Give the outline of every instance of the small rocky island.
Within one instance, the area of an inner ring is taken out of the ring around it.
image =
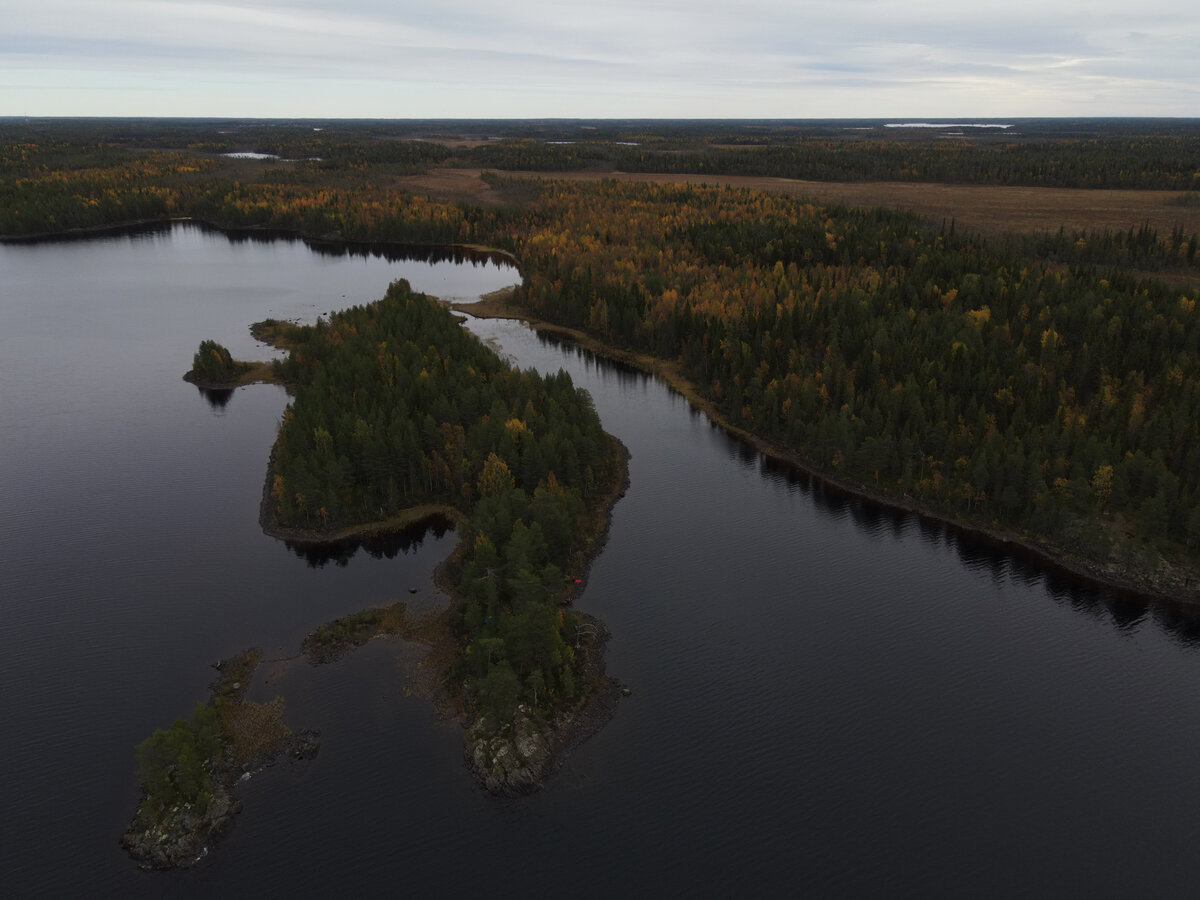
[[[234,360],[229,350],[221,344],[213,340],[203,340],[194,355],[192,367],[182,378],[204,390],[223,390],[248,384],[275,381],[274,366],[269,362],[243,362]]]
[[[319,732],[309,730],[294,734],[284,721],[282,697],[263,704],[245,699],[249,684],[262,653],[254,649],[215,664],[220,676],[211,685],[208,703],[198,703],[190,721],[179,717],[168,729],[159,729],[139,745],[136,752],[143,795],[134,818],[121,838],[122,845],[144,869],[166,869],[191,866],[205,858],[213,842],[220,836],[240,808],[234,789],[240,779],[285,756],[300,760],[316,756]]]

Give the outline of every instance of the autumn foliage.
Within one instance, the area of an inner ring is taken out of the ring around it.
[[[1046,234],[995,244],[895,211],[851,209],[727,188],[678,185],[542,182],[487,176],[493,192],[512,201],[486,207],[446,203],[389,188],[387,161],[366,149],[353,166],[269,169],[251,183],[216,176],[207,160],[168,150],[122,158],[112,147],[33,144],[4,147],[8,209],[0,209],[0,230],[15,232],[129,218],[144,203],[153,216],[192,215],[226,227],[282,228],[355,240],[485,244],[510,251],[520,262],[525,282],[516,299],[544,318],[587,330],[602,341],[674,361],[730,421],[777,442],[822,469],[886,495],[910,499],[949,517],[998,527],[1093,558],[1140,548],[1191,558],[1200,550],[1200,319],[1197,292],[1133,276],[1130,266],[1195,270],[1200,242],[1184,230]],[[965,181],[1103,185],[1156,183],[1194,187],[1189,138],[1170,134],[1040,143],[861,146],[851,142],[803,142],[786,151],[764,146],[669,159],[650,153],[652,141],[627,153],[671,171],[742,171],[747,165],[780,175],[807,159],[864,178],[870,156],[883,167],[964,172]],[[410,492],[480,496],[483,457],[466,453],[452,417],[391,425],[399,451],[380,490],[363,491],[359,477],[380,466],[379,424],[361,411],[345,433],[361,437],[338,450],[315,423],[293,438],[308,448],[305,465],[326,472],[334,489],[295,489],[291,472],[275,496],[282,513],[323,524],[391,507]],[[383,380],[442,376],[420,346],[404,355],[372,345],[353,366],[377,366]],[[529,439],[504,424],[527,416],[512,406],[491,419],[497,440],[524,447]],[[512,145],[536,168],[559,151]],[[533,488],[519,458],[504,458],[518,485]],[[486,149],[501,164],[504,144]],[[571,145],[581,162],[593,151]]]

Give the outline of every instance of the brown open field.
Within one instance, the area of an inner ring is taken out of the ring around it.
[[[470,149],[493,142],[492,139],[485,138],[443,137],[426,137],[420,139],[427,142],[455,149]]]
[[[763,177],[636,174],[613,172],[564,172],[556,173],[505,173],[523,177],[588,181],[611,177],[622,181],[720,184],[811,197],[819,201],[870,207],[884,206],[908,209],[938,221],[955,219],[956,227],[985,233],[1057,231],[1061,225],[1069,229],[1129,229],[1146,223],[1164,233],[1180,223],[1188,233],[1200,232],[1200,206],[1178,206],[1167,202],[1180,195],[1179,191],[1103,190],[883,182],[865,183],[834,183]],[[396,186],[448,199],[488,203],[500,199],[480,177],[480,169],[435,169],[428,174],[396,178]]]
[[[395,177],[391,183],[399,189],[428,195],[440,200],[461,201],[485,204],[498,202],[502,199],[481,177],[481,169],[434,168],[427,174]]]

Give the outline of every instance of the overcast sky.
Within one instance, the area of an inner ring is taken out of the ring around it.
[[[0,0],[0,115],[78,115],[280,117],[743,117],[794,118],[817,117],[1200,116],[1200,3],[1195,0],[836,0],[648,0],[581,3],[569,0],[172,0]]]

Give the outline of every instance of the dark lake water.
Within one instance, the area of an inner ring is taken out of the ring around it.
[[[397,276],[428,292],[471,297],[516,279],[497,265],[410,262],[320,253],[297,241],[235,242],[191,226],[83,241],[0,247],[0,762],[0,873],[6,896],[213,897],[410,893],[425,896],[990,896],[1141,896],[1192,893],[1199,878],[1200,625],[1179,612],[1082,589],[924,523],[841,499],[740,447],[656,381],[539,338],[517,322],[470,322],[520,365],[569,370],[632,453],[630,485],[579,605],[610,628],[609,670],[633,689],[611,724],[576,752],[543,792],[502,803],[476,789],[461,759],[461,733],[406,690],[401,645],[377,641],[331,667],[291,660],[305,632],[335,616],[402,597],[416,605],[439,603],[429,577],[455,537],[430,534],[319,563],[260,533],[256,513],[267,457],[286,398],[280,388],[254,385],[213,403],[179,378],[201,338],[217,338],[240,357],[263,357],[246,326],[268,315],[299,319],[373,299]],[[255,696],[287,695],[290,724],[323,730],[321,755],[305,766],[279,765],[244,785],[244,812],[205,865],[183,873],[140,873],[116,844],[137,800],[132,746],[204,698],[213,661],[254,645],[267,649]]]

